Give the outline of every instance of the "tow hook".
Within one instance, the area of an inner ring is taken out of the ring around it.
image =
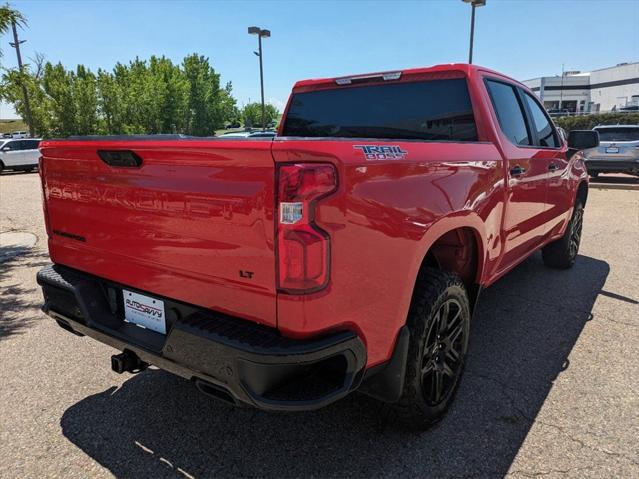
[[[149,364],[139,359],[136,354],[127,350],[122,353],[111,356],[111,367],[114,372],[121,374],[124,372],[137,373],[143,371],[148,367]]]

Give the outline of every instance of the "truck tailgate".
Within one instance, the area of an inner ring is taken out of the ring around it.
[[[41,146],[43,184],[51,260],[55,262],[150,293],[238,316],[276,327],[274,236],[274,168],[270,141],[234,140],[203,140],[182,138],[161,140],[68,140],[46,141]],[[141,166],[109,166],[109,152],[132,152],[141,159]]]

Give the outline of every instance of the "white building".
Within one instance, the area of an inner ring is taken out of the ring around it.
[[[543,77],[522,81],[535,92],[548,110],[567,110],[571,112],[599,112],[612,111],[632,106],[639,106],[639,62],[624,63],[608,68],[586,72],[568,71],[563,76]]]

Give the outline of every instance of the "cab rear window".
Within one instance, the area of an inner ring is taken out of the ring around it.
[[[462,78],[429,81],[362,86],[297,93],[293,95],[284,126],[282,135],[292,137],[321,137],[399,139],[433,141],[477,141],[477,131],[466,80]]]

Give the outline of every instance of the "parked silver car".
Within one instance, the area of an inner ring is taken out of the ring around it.
[[[608,125],[604,126],[598,126],[592,129],[599,132],[600,144],[598,147],[587,150],[584,153],[586,165],[590,176],[597,177],[599,173],[627,173],[639,176],[639,125]]]

